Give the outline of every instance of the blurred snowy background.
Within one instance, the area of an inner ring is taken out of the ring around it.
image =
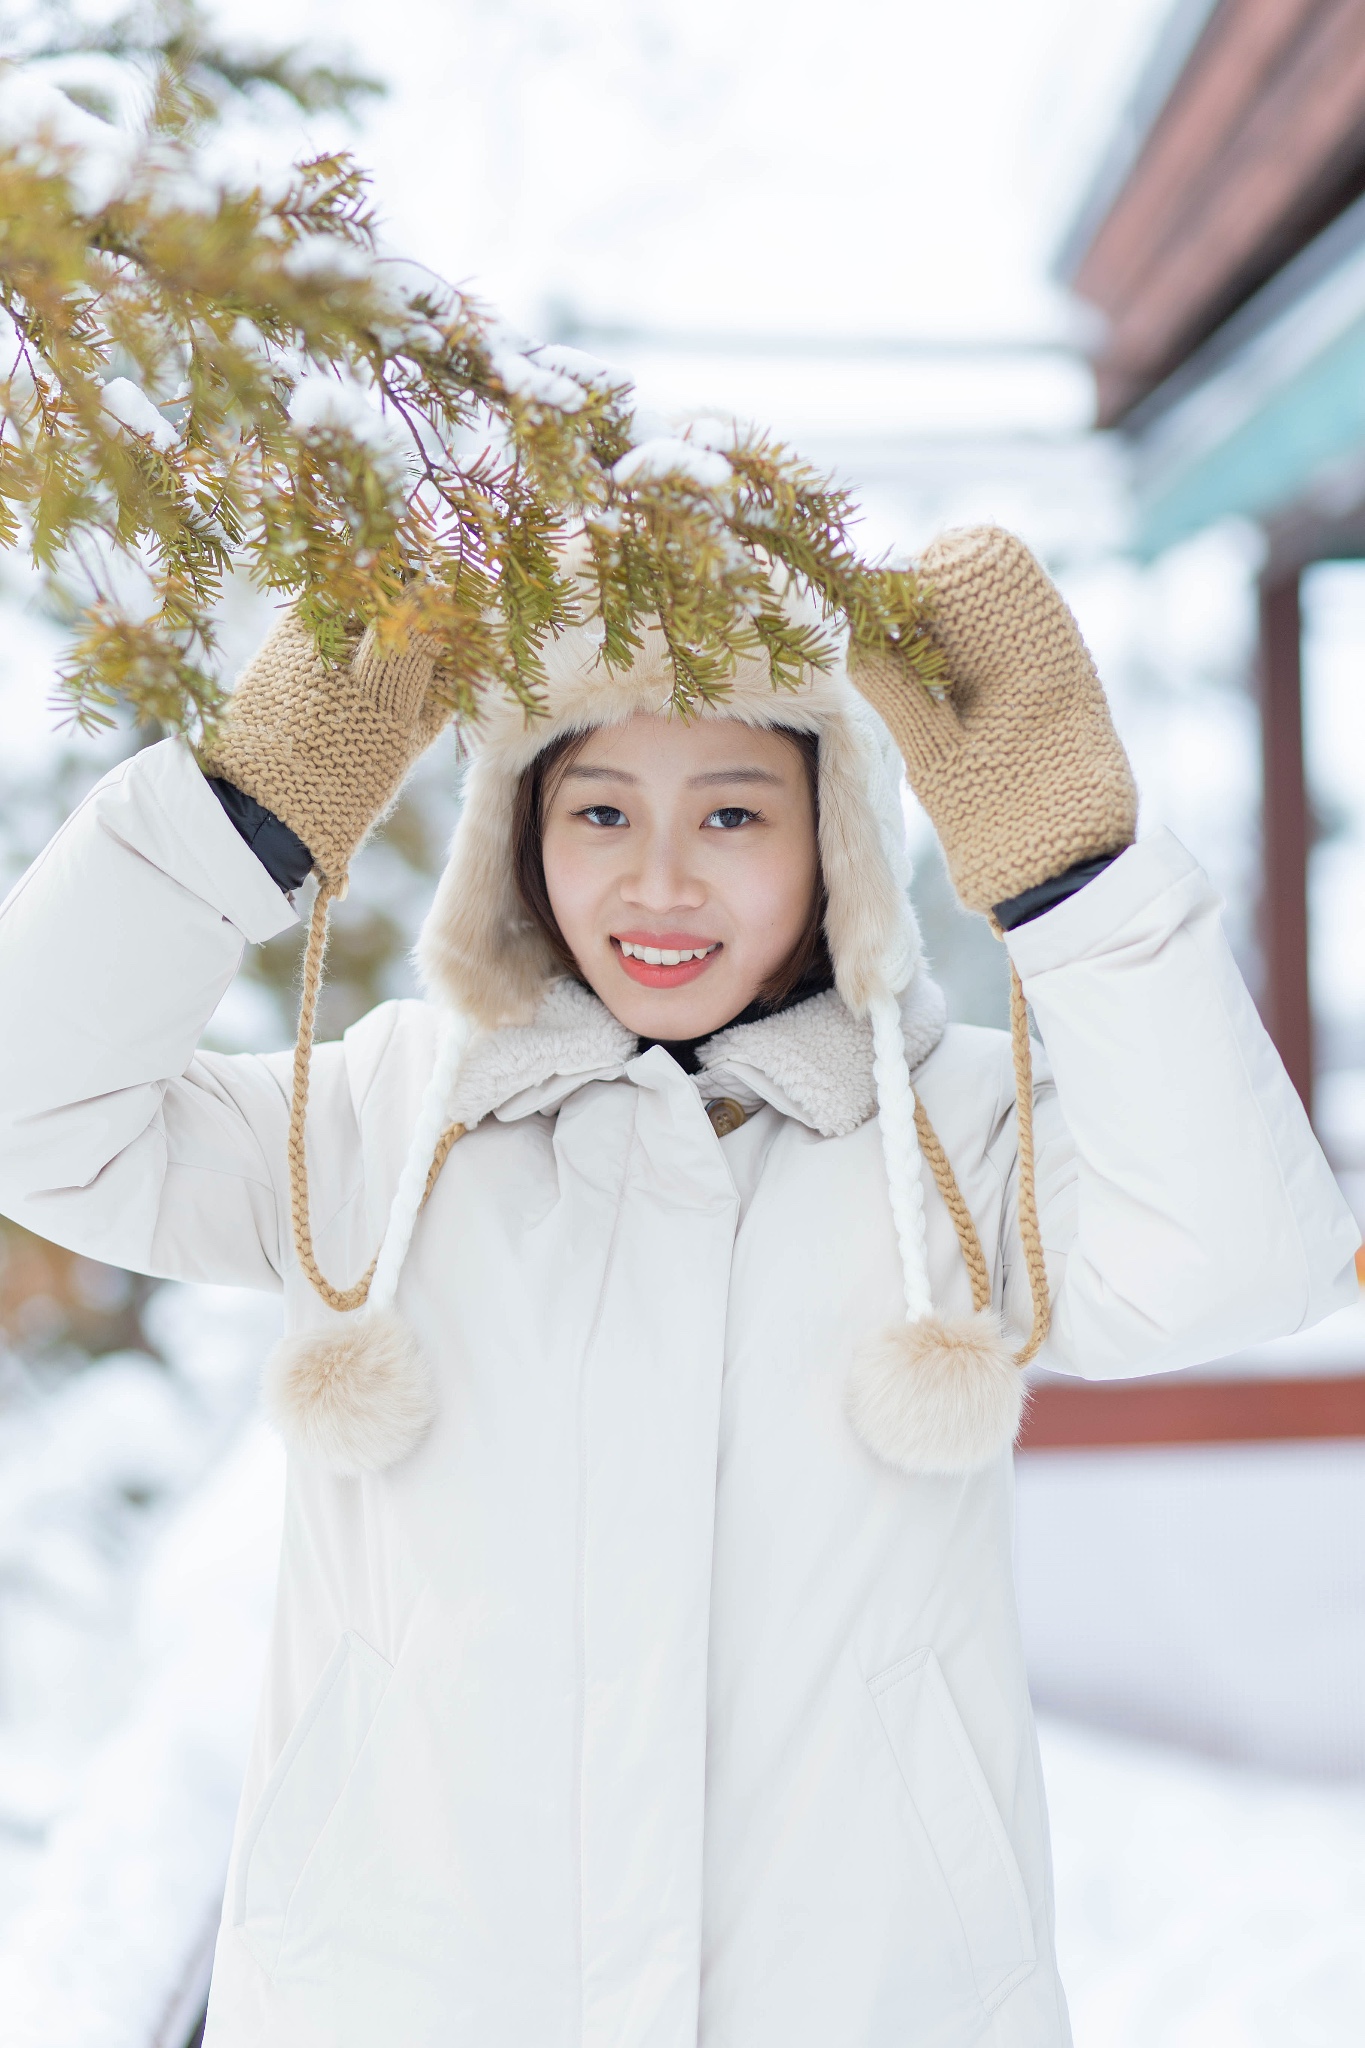
[[[848,0],[392,0],[221,0],[216,25],[241,42],[336,46],[387,87],[351,123],[276,106],[228,118],[215,150],[242,165],[346,142],[374,169],[390,243],[487,298],[530,335],[573,342],[625,368],[657,409],[708,407],[762,420],[858,489],[868,550],[914,551],[941,525],[989,517],[1021,532],[1063,582],[1109,684],[1143,792],[1143,825],[1170,824],[1226,892],[1232,942],[1256,987],[1257,723],[1249,683],[1261,541],[1253,526],[1226,522],[1147,564],[1131,556],[1128,460],[1117,435],[1095,433],[1085,317],[1051,277],[1052,258],[1143,65],[1171,26],[1171,0]],[[7,2048],[181,2048],[196,2026],[272,1588],[281,1463],[254,1417],[255,1373],[273,1330],[274,1304],[209,1289],[156,1288],[6,1229],[0,1240],[0,2039]],[[1061,1949],[1080,2048],[1332,2048],[1360,2039],[1365,1987],[1365,1448],[1343,1445],[1033,1456],[1020,1462],[1020,1582],[1054,1808]],[[1365,1197],[1364,776],[1365,570],[1330,563],[1306,585],[1307,738],[1319,833],[1311,875],[1322,1120],[1352,1191]],[[45,689],[64,631],[13,565],[0,561],[0,894],[105,767],[146,736],[56,734]],[[455,762],[445,743],[361,865],[338,924],[323,1033],[411,985],[406,953],[455,811]],[[921,820],[920,913],[957,1016],[999,1022],[1004,1000],[998,948],[957,910]],[[254,954],[212,1027],[223,1048],[274,1048],[291,1037],[295,946],[285,939]],[[269,622],[262,600],[237,590],[224,611],[225,662],[242,660]],[[107,75],[98,57],[47,66],[75,91]],[[1357,1366],[1365,1351],[1354,1323],[1337,1340]],[[1308,1668],[1331,1696],[1305,1698]]]

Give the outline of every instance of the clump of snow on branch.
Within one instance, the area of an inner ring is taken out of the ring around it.
[[[585,401],[585,392],[572,377],[529,355],[496,343],[489,352],[494,372],[510,394],[567,412],[579,412]]]
[[[720,451],[728,451],[746,439],[746,430],[737,419],[708,415],[699,415],[688,421],[686,438],[700,447]]]
[[[312,234],[288,247],[282,262],[289,275],[297,279],[335,283],[365,280],[371,276],[372,265],[367,253],[333,234]]]
[[[612,470],[617,484],[628,485],[642,480],[675,476],[684,478],[707,490],[717,490],[733,480],[733,468],[723,455],[672,436],[663,436],[643,442],[618,460]]]
[[[179,437],[173,425],[165,419],[140,388],[127,378],[118,377],[106,382],[101,394],[101,406],[119,425],[135,436],[148,440],[163,451],[175,445]]]
[[[624,393],[631,389],[632,381],[628,373],[607,364],[586,351],[562,343],[539,343],[534,345],[534,359],[537,364],[562,373],[588,387],[595,386]]]
[[[338,435],[370,451],[400,476],[412,451],[404,431],[381,412],[375,391],[353,379],[321,373],[305,373],[296,381],[288,403],[289,421],[303,437]]]
[[[0,69],[0,147],[10,149],[25,166],[45,176],[64,175],[79,211],[92,216],[106,208],[126,191],[138,155],[134,137],[79,106],[59,88],[15,65]]]

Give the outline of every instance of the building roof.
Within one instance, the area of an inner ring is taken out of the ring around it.
[[[1061,264],[1068,283],[1104,315],[1105,333],[1096,361],[1101,425],[1119,424],[1365,190],[1365,0],[1183,0],[1169,21],[1113,151],[1066,245]]]

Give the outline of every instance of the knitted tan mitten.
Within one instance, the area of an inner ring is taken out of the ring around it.
[[[909,674],[895,651],[853,651],[850,678],[885,721],[904,757],[910,783],[938,832],[957,894],[967,907],[982,913],[1085,860],[1121,850],[1134,839],[1137,799],[1131,771],[1092,661],[1063,598],[1022,542],[997,527],[951,531],[932,542],[920,565],[934,598],[933,633],[946,658],[951,687],[946,701],[938,702]]]
[[[380,655],[372,628],[359,642],[349,664],[326,668],[305,628],[290,614],[275,629],[239,679],[225,715],[200,760],[206,772],[229,781],[281,818],[308,848],[322,880],[340,881],[356,848],[391,801],[413,761],[435,739],[450,715],[446,708],[428,701],[435,660],[418,639],[401,652]]]

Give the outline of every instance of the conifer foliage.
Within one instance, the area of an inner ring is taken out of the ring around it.
[[[225,97],[274,90],[307,107],[347,104],[371,82],[290,52],[246,59],[216,43],[191,0],[159,0],[99,31],[98,48],[148,67],[141,117],[114,122],[56,85],[41,61],[0,66],[0,545],[29,551],[78,621],[61,685],[67,714],[88,727],[126,707],[139,719],[200,736],[222,704],[214,663],[214,608],[230,571],[298,603],[325,656],[341,658],[356,628],[374,620],[392,645],[421,630],[439,643],[441,688],[462,717],[492,688],[534,703],[546,635],[582,610],[555,543],[579,531],[606,661],[627,662],[647,617],[658,618],[672,655],[680,704],[722,696],[736,656],[766,651],[779,688],[820,652],[815,629],[795,622],[778,595],[785,571],[862,640],[894,639],[927,685],[941,673],[927,628],[929,600],[910,572],[862,563],[851,540],[849,497],[768,437],[712,423],[672,436],[643,426],[629,385],[574,349],[526,344],[471,298],[382,248],[367,178],[347,153],[318,155],[273,184],[211,177],[203,142]],[[61,16],[56,40],[32,45],[30,59],[82,48],[79,30]]]

